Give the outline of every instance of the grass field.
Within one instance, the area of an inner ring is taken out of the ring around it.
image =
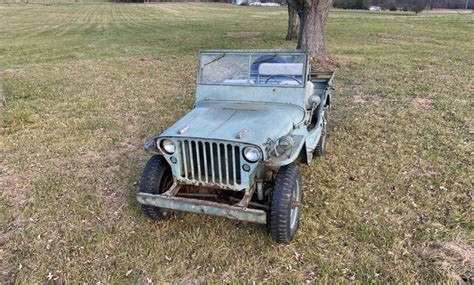
[[[158,223],[146,219],[139,211],[135,198],[142,169],[148,158],[141,148],[147,139],[187,112],[193,104],[196,53],[199,48],[290,48],[295,44],[283,40],[286,24],[286,9],[191,3],[150,5],[92,4],[57,6],[0,6],[0,81],[8,106],[0,110],[0,259],[1,283],[43,283],[49,280],[72,283],[134,283],[267,282],[271,283],[334,282],[401,282],[406,283],[473,282],[474,253],[473,230],[473,115],[474,15],[409,16],[401,14],[331,11],[328,26],[328,51],[338,64],[327,156],[303,168],[305,197],[301,227],[295,241],[287,246],[274,244],[263,226],[247,225],[241,230],[230,220],[178,212],[170,221]]]

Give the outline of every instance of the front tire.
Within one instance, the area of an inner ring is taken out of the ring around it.
[[[295,235],[298,228],[301,214],[302,192],[302,182],[300,169],[298,165],[290,164],[280,168],[276,176],[270,200],[270,230],[272,238],[279,243],[289,243]]]
[[[173,178],[171,168],[165,158],[160,155],[154,155],[148,161],[144,169],[140,184],[140,193],[161,194],[167,191],[173,183]],[[168,219],[171,215],[172,212],[158,207],[140,204],[141,209],[144,214],[150,218],[156,220],[161,220]]]

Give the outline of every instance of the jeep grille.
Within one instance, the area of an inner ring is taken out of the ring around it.
[[[180,175],[183,179],[195,182],[197,181],[203,184],[223,186],[236,186],[241,184],[241,164],[240,147],[231,143],[202,141],[203,140],[183,139],[178,140],[178,150]]]

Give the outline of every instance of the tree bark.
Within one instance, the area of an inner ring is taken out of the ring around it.
[[[299,23],[298,14],[297,12],[292,6],[288,5],[288,29],[287,34],[285,39],[290,41],[295,40],[298,38],[298,33]]]
[[[301,40],[301,48],[307,50],[312,59],[318,62],[328,62],[329,58],[326,52],[325,45],[325,29],[331,3],[331,0],[305,0],[305,10],[304,21]],[[306,5],[311,2],[311,6]]]
[[[331,4],[331,0],[288,0],[288,5],[297,11],[300,21],[299,34],[298,39],[297,48],[307,50],[312,60],[319,62],[331,62],[326,52],[325,45],[325,31],[327,18]]]

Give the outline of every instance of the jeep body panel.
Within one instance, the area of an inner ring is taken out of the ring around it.
[[[305,112],[303,108],[294,105],[286,104],[236,102],[208,101],[203,102],[198,102],[192,110],[160,135],[160,137],[179,137],[208,139],[215,140],[232,141],[244,144],[250,144],[258,146],[263,150],[268,139],[274,140],[289,132],[293,129],[293,126],[299,124],[304,120]],[[264,153],[264,160],[267,155]]]

